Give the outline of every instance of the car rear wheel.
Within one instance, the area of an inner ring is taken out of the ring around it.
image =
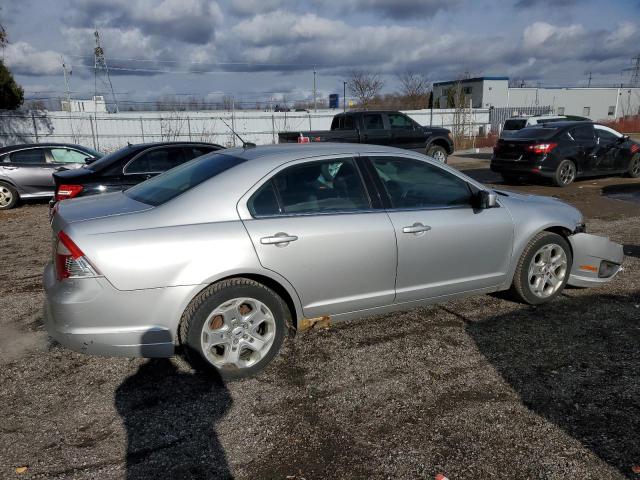
[[[260,283],[244,278],[237,278],[220,282],[208,287],[195,298],[183,314],[180,330],[180,342],[184,348],[187,359],[193,367],[199,370],[215,371],[224,379],[234,379],[252,376],[267,366],[281,348],[291,316],[287,305],[275,292]]]
[[[557,186],[561,187],[565,187],[572,183],[575,180],[577,171],[576,166],[571,160],[564,159],[558,166],[554,175],[553,179],[553,183]]]
[[[518,261],[511,289],[511,293],[519,300],[532,305],[547,303],[557,297],[562,292],[569,278],[572,262],[572,256],[569,244],[562,236],[549,232],[542,232],[531,240]]]
[[[636,153],[636,154],[632,156],[629,166],[628,171],[628,175],[633,178],[640,178],[640,153]]]
[[[443,147],[435,145],[431,145],[427,150],[426,154],[431,157],[440,162],[446,164],[448,156],[447,151]]]
[[[6,183],[0,182],[0,210],[7,210],[12,208],[18,203],[19,197],[17,190],[12,186]]]

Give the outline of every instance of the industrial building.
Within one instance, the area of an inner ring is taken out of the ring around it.
[[[509,87],[509,77],[479,77],[467,79],[433,83],[434,108],[447,108],[451,90],[460,88],[465,100],[465,107],[482,108],[513,108],[513,115],[534,107],[547,107],[549,111],[559,115],[575,115],[587,117],[595,121],[616,119],[624,116],[640,114],[640,87]]]

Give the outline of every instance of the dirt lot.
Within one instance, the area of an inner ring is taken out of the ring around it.
[[[640,461],[640,205],[603,197],[602,193],[625,191],[631,200],[640,190],[640,182],[614,178],[578,182],[567,190],[541,186],[520,186],[513,189],[560,196],[582,208],[588,217],[588,229],[625,244],[626,268],[614,283],[596,290],[570,289],[551,305],[534,308],[494,296],[477,297],[399,314],[376,317],[303,334],[286,344],[283,354],[259,378],[226,384],[197,376],[178,360],[110,359],[82,356],[50,343],[42,327],[41,271],[50,253],[50,235],[45,205],[29,205],[0,214],[0,328],[0,478],[281,478],[432,478],[441,471],[451,479],[510,478],[640,478],[632,470]],[[453,164],[486,182],[497,182],[480,157],[453,158]],[[15,467],[28,467],[19,475]]]

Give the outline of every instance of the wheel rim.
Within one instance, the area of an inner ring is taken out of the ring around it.
[[[560,179],[561,183],[566,185],[570,183],[574,180],[575,176],[575,167],[570,161],[561,166],[559,174]]]
[[[13,194],[12,193],[8,188],[4,186],[0,186],[0,207],[4,207],[9,205],[11,202],[13,198]]]
[[[567,257],[563,248],[556,244],[547,244],[540,248],[531,259],[528,271],[528,282],[531,292],[539,298],[548,298],[557,292],[562,285],[567,273]]]
[[[445,153],[441,150],[436,150],[432,155],[433,158],[440,162],[445,163],[446,159],[446,157]]]
[[[201,348],[207,360],[218,368],[234,367],[240,369],[251,367],[261,360],[268,353],[272,346],[275,338],[276,324],[271,310],[263,303],[255,299],[246,297],[229,300],[214,309],[203,324],[201,338]]]
[[[631,169],[631,173],[636,176],[640,175],[640,156],[636,156],[632,161]]]

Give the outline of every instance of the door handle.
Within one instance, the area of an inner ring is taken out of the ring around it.
[[[299,238],[294,235],[289,235],[283,232],[279,232],[272,236],[266,237],[262,237],[260,240],[261,244],[269,245],[274,244],[278,246],[284,246],[289,243],[297,240]]]
[[[6,170],[15,170],[19,167],[13,166],[4,166],[2,167]]]
[[[403,233],[414,233],[414,234],[426,232],[430,230],[431,230],[431,226],[421,224],[421,223],[416,222],[411,226],[407,226],[403,228]]]

